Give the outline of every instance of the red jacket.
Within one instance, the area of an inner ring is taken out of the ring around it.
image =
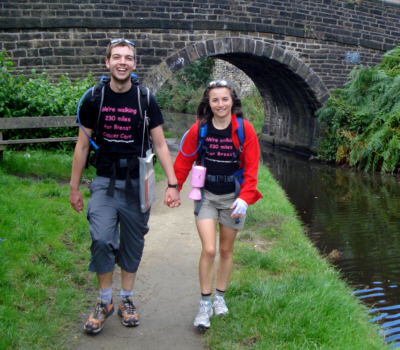
[[[253,127],[249,121],[243,120],[245,138],[240,156],[240,168],[244,167],[244,180],[241,186],[239,197],[248,204],[253,204],[263,197],[261,193],[256,189],[257,185],[257,176],[260,153],[258,139]],[[190,155],[194,153],[192,156],[188,157],[179,152],[174,163],[174,168],[180,191],[197,157],[196,151],[198,144],[198,135],[199,119],[191,127],[185,138],[182,146],[182,150],[185,154]],[[237,150],[240,145],[236,130],[239,126],[235,114],[232,114],[232,140]]]

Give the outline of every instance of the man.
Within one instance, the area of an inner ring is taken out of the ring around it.
[[[131,74],[136,67],[135,46],[133,42],[125,39],[113,39],[107,47],[105,63],[110,72],[110,81],[105,87],[101,113],[99,117],[99,103],[94,103],[89,94],[83,98],[78,120],[82,125],[75,148],[70,185],[70,203],[79,214],[84,208],[82,195],[79,189],[81,176],[88,156],[90,143],[89,139],[95,129],[99,139],[95,138],[100,147],[96,154],[97,176],[91,184],[91,198],[88,204],[87,215],[89,221],[92,240],[89,270],[96,272],[100,289],[98,299],[95,308],[84,325],[84,330],[88,333],[97,334],[103,329],[105,319],[114,312],[114,302],[112,296],[112,279],[115,262],[121,267],[121,289],[118,313],[124,326],[131,327],[139,325],[139,318],[133,300],[133,288],[136,274],[142,255],[150,210],[144,213],[140,211],[139,194],[139,181],[138,158],[142,151],[142,144],[148,144],[148,140],[143,130],[143,119],[140,113],[136,86],[132,84]],[[170,207],[180,206],[180,199],[170,154],[163,133],[162,125],[163,121],[161,112],[151,93],[147,114],[150,118],[148,127],[155,151],[168,180],[164,203]]]

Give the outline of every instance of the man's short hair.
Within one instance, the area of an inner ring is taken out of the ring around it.
[[[114,47],[120,46],[124,47],[123,46],[131,47],[133,51],[134,61],[135,59],[135,43],[132,41],[122,38],[117,38],[119,39],[115,39],[111,40],[107,47],[106,52],[106,58],[109,60],[111,56],[111,52]]]

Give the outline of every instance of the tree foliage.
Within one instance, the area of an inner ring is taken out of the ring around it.
[[[350,79],[342,89],[335,90],[325,104],[317,112],[323,131],[323,136],[321,142],[320,157],[329,160],[333,160],[341,164],[348,164],[368,171],[399,172],[400,168],[400,46],[384,54],[381,64],[373,67],[355,67],[349,75]]]
[[[161,108],[165,109],[170,111],[195,114],[199,102],[202,96],[204,90],[210,78],[214,64],[214,60],[210,58],[206,58],[194,62],[184,67],[176,73],[174,81],[167,82],[157,91],[156,96],[158,102]]]

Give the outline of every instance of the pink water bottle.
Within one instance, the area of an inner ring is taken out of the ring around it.
[[[192,187],[192,188],[189,194],[189,198],[195,200],[200,200],[201,198],[201,193],[200,189],[204,186],[206,176],[206,168],[202,166],[198,165],[196,165],[192,167],[191,181],[190,183]]]

